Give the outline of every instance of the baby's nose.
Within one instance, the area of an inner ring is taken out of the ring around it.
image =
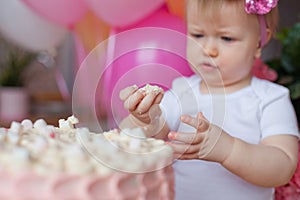
[[[217,57],[218,55],[218,49],[216,44],[212,41],[207,41],[205,45],[203,47],[204,51],[207,56],[213,57]]]

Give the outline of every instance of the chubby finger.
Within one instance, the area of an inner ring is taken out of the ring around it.
[[[182,160],[192,160],[199,159],[199,157],[198,152],[196,152],[194,153],[186,154],[188,153],[183,154],[176,154],[178,153],[173,154],[173,159]]]
[[[122,101],[124,101],[131,95],[138,90],[138,86],[136,85],[132,85],[134,86],[130,86],[125,88],[120,91],[119,96]]]
[[[183,143],[175,142],[168,142],[169,144],[172,148],[175,154],[191,154],[199,152],[200,146],[200,144],[195,144],[195,145]]]
[[[193,133],[177,132],[171,132],[168,134],[168,138],[171,140],[180,142],[188,144],[197,144],[201,143],[205,136],[204,134],[200,133]]]
[[[163,91],[162,93],[161,91],[156,97],[154,103],[155,104],[160,104],[161,101],[164,95]]]
[[[198,113],[197,117],[195,118],[188,115],[182,115],[181,118],[180,118],[182,122],[187,124],[193,127],[199,132],[203,132],[208,130],[210,124],[209,123],[203,115],[202,113]]]
[[[154,104],[149,110],[149,115],[150,119],[156,121],[154,120],[159,120],[160,115],[161,117],[162,112],[159,105],[158,104]]]
[[[152,126],[152,124],[157,123],[160,119],[161,113],[162,113],[160,108],[158,104],[153,104],[147,112],[138,111],[138,109],[130,113],[141,121]],[[161,127],[156,127],[154,128],[158,129]]]
[[[124,102],[124,108],[130,111],[131,112],[135,111],[142,100],[143,100],[144,96],[141,92],[137,91],[135,92],[127,98]]]
[[[144,113],[148,112],[151,107],[154,103],[155,99],[157,95],[158,94],[156,94],[152,92],[148,94],[142,99],[142,100],[139,104],[136,109],[136,111],[140,113]]]

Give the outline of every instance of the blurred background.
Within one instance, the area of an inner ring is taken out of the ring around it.
[[[0,0],[0,126],[9,126],[12,120],[33,119],[43,118],[50,124],[57,125],[58,119],[67,117],[73,114],[80,116],[81,120],[98,131],[113,127],[125,114],[121,109],[120,103],[117,99],[117,95],[120,88],[127,84],[135,83],[142,85],[155,79],[160,73],[172,74],[163,82],[156,82],[167,90],[170,86],[172,78],[181,75],[190,75],[191,73],[184,58],[185,52],[185,41],[183,36],[185,32],[184,11],[184,0],[37,0]],[[278,29],[279,33],[264,50],[262,58],[264,62],[257,65],[263,69],[258,76],[268,79],[273,71],[272,81],[278,82],[291,88],[294,107],[299,110],[300,88],[300,28],[296,27],[300,20],[300,1],[296,0],[283,1],[279,1],[280,21]],[[153,63],[161,65],[158,69],[154,69]],[[138,28],[144,28],[142,32],[132,31]],[[287,58],[282,60],[282,53]],[[146,73],[141,72],[141,65]],[[122,83],[121,78],[127,79]],[[152,27],[159,28],[153,31]],[[264,69],[265,65],[271,68]],[[294,49],[289,51],[282,49]]]

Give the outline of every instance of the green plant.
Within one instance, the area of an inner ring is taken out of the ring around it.
[[[282,45],[280,58],[276,58],[267,62],[268,65],[277,71],[278,75],[278,79],[277,82],[289,88],[291,97],[292,99],[296,99],[300,98],[300,21],[293,26],[289,28],[284,29],[277,34],[276,38],[280,41]]]
[[[4,41],[1,42],[3,48],[1,54],[3,57],[1,58],[0,69],[0,86],[9,86],[11,87],[24,86],[24,72],[27,67],[32,63],[35,58],[35,54],[24,50],[20,48],[8,43]]]

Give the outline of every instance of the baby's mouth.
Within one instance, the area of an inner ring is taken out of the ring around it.
[[[217,69],[217,66],[212,64],[208,62],[203,62],[205,63],[199,64],[201,65],[199,66],[205,70],[213,70]]]

